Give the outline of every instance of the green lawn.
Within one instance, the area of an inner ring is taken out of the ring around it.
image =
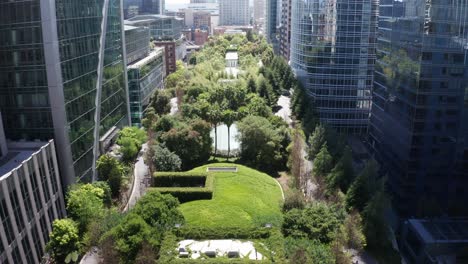
[[[279,226],[281,219],[281,209],[282,197],[280,188],[273,178],[268,175],[241,165],[217,163],[204,166],[193,169],[194,172],[206,172],[206,167],[223,166],[238,166],[238,173],[219,172],[221,173],[215,173],[213,200],[201,200],[184,203],[179,207],[185,217],[187,226],[194,226],[216,228],[221,228],[225,227],[234,228],[246,228],[264,226],[265,223],[271,223],[276,226]]]

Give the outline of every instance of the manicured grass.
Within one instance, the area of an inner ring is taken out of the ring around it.
[[[281,210],[282,197],[280,188],[273,178],[268,175],[241,165],[229,163],[217,163],[195,168],[191,172],[206,172],[206,167],[238,166],[238,173],[223,172],[215,173],[214,178],[214,191],[212,200],[201,200],[185,203],[180,206],[181,211],[185,217],[186,221],[186,225],[191,226],[215,228],[248,228],[264,226],[267,222],[276,226],[280,225],[282,215]]]

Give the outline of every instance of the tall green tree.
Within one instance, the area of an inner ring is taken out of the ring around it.
[[[322,145],[322,146],[319,153],[316,156],[313,163],[313,167],[312,171],[314,175],[315,176],[320,177],[324,177],[329,173],[332,168],[333,164],[333,160],[330,154],[329,154],[326,142]]]
[[[233,123],[237,120],[238,114],[232,110],[231,109],[227,109],[222,112],[222,122],[227,126],[228,132],[228,152],[227,159],[229,159],[230,155],[230,141],[231,143],[230,129]]]
[[[156,145],[152,147],[154,152],[153,160],[152,161],[154,165],[155,168],[159,171],[179,171],[181,168],[182,162],[180,158],[173,152],[172,152],[168,149],[162,145],[158,144],[156,144]]]
[[[240,142],[241,154],[241,159],[252,166],[253,166],[265,171],[273,171],[280,166],[282,167],[286,164],[282,164],[282,156],[280,152],[282,139],[280,135],[273,125],[266,118],[255,116],[248,116],[237,123],[239,133],[238,138]]]
[[[222,110],[219,104],[215,103],[215,104],[211,106],[208,112],[208,119],[214,128],[215,139],[214,140],[215,144],[214,151],[214,156],[216,156],[217,152],[217,127],[221,121],[222,119]]]
[[[84,233],[88,225],[93,221],[101,217],[103,210],[104,204],[103,200],[104,196],[104,190],[98,187],[91,184],[85,184],[83,185],[76,185],[72,186],[67,195],[67,211],[69,216],[78,223],[80,233]]]
[[[365,207],[362,213],[364,225],[364,232],[367,239],[367,244],[371,247],[375,249],[387,249],[390,247],[389,234],[389,229],[385,215],[385,211],[388,207],[390,202],[384,191],[378,190],[372,197]]]
[[[58,219],[54,221],[52,227],[52,231],[50,234],[50,239],[46,247],[47,251],[51,253],[52,258],[54,259],[56,263],[66,263],[66,258],[71,254],[79,252],[80,248],[80,238],[77,223],[71,219],[66,218],[64,219]]]
[[[309,146],[309,153],[308,151],[309,159],[311,160],[315,159],[316,155],[321,151],[322,146],[326,141],[326,131],[324,126],[320,125],[318,125],[315,129],[313,133],[309,138],[308,142]]]
[[[346,147],[340,159],[332,170],[327,176],[326,180],[327,190],[328,193],[333,193],[339,188],[342,192],[346,193],[354,178],[354,173],[352,155],[351,149],[348,147]]]
[[[121,187],[122,183],[122,178],[125,173],[125,169],[123,165],[118,160],[111,156],[107,154],[100,156],[97,162],[97,168],[99,179],[107,182],[110,188],[112,197],[117,198],[120,194]]]
[[[379,183],[378,178],[378,165],[375,160],[370,160],[366,165],[362,172],[358,175],[351,185],[347,192],[345,201],[347,209],[350,210],[353,208],[362,211],[367,203],[376,191],[381,190],[383,191],[383,183]]]
[[[171,109],[171,105],[170,102],[171,98],[169,94],[168,93],[164,91],[156,90],[154,93],[152,99],[151,97],[150,107],[152,107],[157,115],[161,116],[169,113]]]

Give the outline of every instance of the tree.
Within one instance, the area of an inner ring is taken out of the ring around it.
[[[151,100],[150,107],[152,107],[157,115],[161,116],[169,113],[171,109],[170,99],[171,101],[171,99],[168,93],[162,91],[156,90]]]
[[[286,213],[285,212],[282,228],[283,232],[286,236],[290,236],[300,238],[316,239],[323,243],[329,243],[334,239],[335,231],[339,228],[340,222],[338,218],[338,213],[334,207],[330,207],[323,203],[315,203],[303,210],[293,209]]]
[[[296,189],[301,189],[303,182],[303,155],[302,151],[304,143],[304,135],[302,130],[296,128],[293,132],[293,140],[288,148],[289,156],[288,165],[293,176],[295,181],[295,185]]]
[[[361,216],[358,211],[353,211],[348,214],[345,220],[343,225],[344,231],[346,238],[346,247],[359,251],[363,250],[366,245],[366,238],[364,234],[363,225],[363,221]]]
[[[336,192],[334,191],[339,188],[346,193],[354,178],[354,171],[353,166],[352,153],[349,147],[346,147],[343,154],[338,162],[332,170],[328,175],[326,181],[327,187],[327,191],[330,193]]]
[[[250,77],[248,80],[247,85],[247,89],[249,93],[256,93],[257,91],[257,86],[253,77]]]
[[[326,141],[325,136],[326,132],[324,127],[322,125],[318,125],[315,129],[308,142],[309,144],[309,151],[308,155],[310,160],[313,160],[320,151],[322,147],[322,146]]]
[[[130,162],[134,160],[137,155],[139,151],[138,145],[137,144],[134,139],[127,137],[125,137],[120,139],[118,143],[120,146],[120,151],[122,154],[122,160],[126,162]]]
[[[152,163],[153,162],[155,168],[159,171],[179,171],[181,168],[182,162],[180,158],[173,152],[163,146],[164,145],[157,144],[153,147],[154,156],[153,157]]]
[[[216,156],[217,150],[217,127],[220,122],[221,122],[222,114],[222,110],[219,105],[219,104],[216,103],[210,107],[210,109],[208,112],[208,121],[212,124],[214,128],[214,132],[215,136],[214,137],[215,139],[214,156]]]
[[[53,223],[52,227],[52,231],[50,234],[50,239],[47,245],[46,249],[50,252],[52,257],[56,263],[69,263],[65,261],[67,256],[71,256],[71,254],[79,252],[80,246],[80,241],[78,227],[77,223],[71,219],[66,218],[64,219],[56,219]]]
[[[372,197],[373,193],[380,189],[383,190],[383,183],[377,183],[378,171],[378,164],[374,160],[370,160],[366,165],[362,172],[358,175],[351,185],[347,192],[345,201],[347,209],[350,210],[353,208],[362,211],[369,200]]]
[[[299,264],[310,263],[331,264],[335,264],[334,259],[331,251],[329,246],[320,242],[316,240],[302,239],[287,237],[285,243],[286,253],[288,257],[289,263]]]
[[[222,122],[227,126],[228,132],[228,153],[227,158],[229,161],[230,153],[230,138],[231,140],[230,133],[230,129],[232,125],[236,120],[238,115],[237,113],[229,109],[222,111]]]
[[[110,188],[112,197],[116,198],[120,195],[120,191],[122,183],[122,178],[125,173],[125,169],[123,165],[119,161],[113,157],[107,154],[100,156],[97,162],[97,168],[99,179],[107,182]],[[128,140],[124,139],[124,140],[120,142],[125,142]],[[125,155],[131,155],[130,153]]]
[[[162,194],[156,191],[149,191],[146,195],[141,198],[136,204],[132,212],[142,217],[150,226],[155,228],[161,232],[163,232],[173,228],[176,223],[183,224],[184,222],[184,218],[178,208],[179,204],[179,201],[171,195],[167,194]]]
[[[143,244],[150,241],[157,245],[157,243],[153,240],[153,236],[159,235],[154,232],[148,224],[144,221],[142,217],[134,213],[130,213],[124,218],[122,222],[111,230],[110,233],[103,237],[104,241],[109,235],[114,241],[114,247],[118,253],[120,257],[121,263],[134,263],[136,257],[138,253],[141,249]]]
[[[332,163],[332,158],[328,151],[326,141],[322,146],[319,153],[316,156],[314,160],[313,167],[313,172],[314,176],[318,177],[322,177],[322,178],[328,174],[332,168],[333,164]]]
[[[165,144],[166,148],[178,155],[182,161],[182,169],[185,170],[192,168],[197,165],[202,164],[208,160],[210,156],[212,148],[212,139],[210,135],[211,127],[207,122],[199,119],[190,120],[189,124],[176,121],[173,128],[161,135],[160,142]]]
[[[103,209],[103,204],[104,190],[91,184],[86,184],[82,185],[76,185],[72,186],[68,192],[67,197],[67,211],[69,216],[78,223],[80,233],[84,233],[88,225],[93,221],[97,219],[102,215]]]
[[[390,202],[388,198],[382,190],[378,190],[372,197],[365,207],[362,213],[364,225],[364,233],[367,239],[367,244],[373,248],[382,250],[387,248],[390,246],[389,235],[389,228],[385,216],[385,211],[388,207]]]
[[[282,160],[282,156],[280,152],[282,139],[278,132],[266,118],[255,116],[247,116],[237,124],[239,133],[238,138],[240,142],[241,154],[241,159],[252,166],[267,171],[273,171],[285,165]]]
[[[134,139],[137,145],[138,149],[142,147],[140,146],[147,141],[147,136],[145,131],[137,127],[124,127],[119,133],[119,138],[117,142],[118,143],[120,139],[125,138],[130,138]]]
[[[109,185],[106,181],[95,181],[97,182],[93,182],[92,185],[99,188],[103,190],[104,195],[103,196],[103,200],[105,206],[110,207],[112,203],[112,191]]]

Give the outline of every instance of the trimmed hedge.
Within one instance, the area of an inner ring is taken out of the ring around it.
[[[182,203],[197,200],[207,200],[212,199],[213,194],[214,178],[213,174],[207,173],[198,173],[176,172],[159,172],[154,174],[153,178],[155,187],[149,188],[164,194],[170,194],[177,198],[181,204]],[[204,185],[204,187],[189,187],[187,186],[199,185]],[[170,187],[170,186],[178,185],[184,187]]]
[[[183,172],[156,172],[153,177],[154,181],[154,187],[196,187],[205,186],[208,175],[207,173],[202,173],[198,174]]]
[[[212,199],[213,194],[212,190],[209,190],[205,188],[193,188],[189,187],[181,188],[175,188],[166,187],[162,188],[150,188],[150,190],[155,190],[163,194],[170,194],[178,199],[180,203],[183,203],[196,200],[207,200]]]

